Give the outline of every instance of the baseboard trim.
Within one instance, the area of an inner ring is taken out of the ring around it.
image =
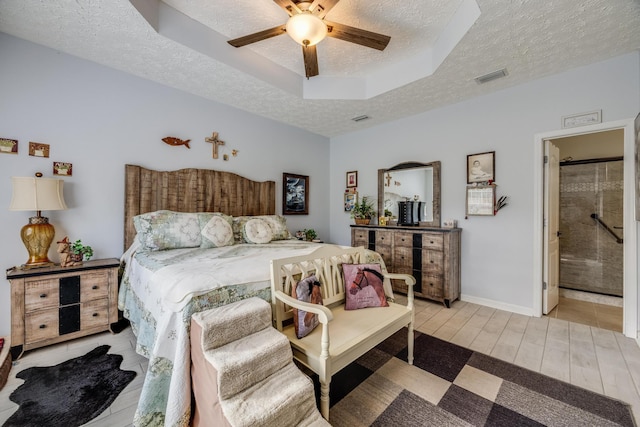
[[[529,316],[535,317],[533,307],[525,307],[488,299],[473,296],[462,294],[459,300],[463,301],[481,305],[514,313]]]

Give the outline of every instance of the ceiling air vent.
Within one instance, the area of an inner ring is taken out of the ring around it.
[[[366,120],[370,118],[368,115],[360,115],[362,116],[358,116],[351,119],[352,120],[355,122],[358,122]]]
[[[475,81],[479,84],[483,84],[509,75],[505,67],[504,69],[498,70],[475,78]]]

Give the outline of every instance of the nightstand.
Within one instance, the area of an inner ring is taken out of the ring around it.
[[[84,261],[82,265],[67,267],[55,266],[31,269],[22,269],[15,267],[8,270],[6,275],[11,287],[11,354],[14,360],[18,359],[25,351],[108,330],[113,332],[112,328],[118,321],[117,301],[119,260],[112,258],[99,260]]]

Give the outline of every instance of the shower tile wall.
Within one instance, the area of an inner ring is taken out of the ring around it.
[[[560,287],[617,296],[622,296],[623,284],[623,246],[608,232],[590,216],[594,213],[613,230],[618,237],[623,238],[623,161],[610,161],[598,163],[566,165],[560,166]]]

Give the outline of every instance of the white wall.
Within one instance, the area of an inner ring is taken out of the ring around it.
[[[462,230],[462,293],[464,298],[523,313],[532,313],[533,223],[533,170],[534,134],[559,129],[562,116],[601,109],[604,122],[635,117],[640,110],[640,55],[636,52],[439,109],[372,128],[331,139],[331,241],[344,244],[350,243],[350,218],[343,210],[342,198],[346,171],[358,170],[359,194],[377,196],[377,169],[386,168],[405,161],[442,161],[442,219],[457,219]],[[465,217],[466,155],[488,151],[496,151],[496,170],[497,196],[509,195],[509,204],[494,217]]]
[[[257,180],[274,180],[277,184],[277,211],[281,213],[282,172],[310,175],[310,216],[286,216],[290,230],[314,228],[322,239],[329,236],[329,220],[326,214],[328,199],[329,142],[327,138],[250,114],[49,49],[0,33],[2,68],[0,75],[0,137],[19,140],[19,155],[0,154],[0,221],[2,228],[0,243],[0,262],[4,269],[24,263],[28,256],[19,236],[20,229],[35,212],[9,212],[11,176],[31,176],[38,170],[51,177],[53,160],[73,163],[73,175],[65,178],[65,197],[69,210],[43,213],[56,228],[56,240],[68,235],[71,240],[79,239],[93,247],[96,258],[119,257],[123,252],[124,165],[128,163],[163,170],[172,170],[188,167],[206,168],[230,171]],[[0,336],[10,334],[10,301],[9,282],[2,276],[0,290]],[[215,130],[227,144],[220,152],[231,154],[230,149],[239,149],[239,154],[227,161],[212,159],[212,146],[204,141]],[[28,157],[28,141],[50,144],[50,158]],[[190,149],[169,146],[160,140],[167,135],[192,140]],[[55,262],[57,258],[53,244],[49,257]]]

